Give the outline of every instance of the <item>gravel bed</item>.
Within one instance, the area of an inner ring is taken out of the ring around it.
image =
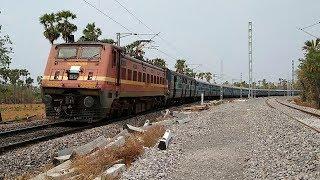
[[[4,146],[15,143],[18,143],[22,141],[34,139],[35,137],[48,136],[46,135],[56,134],[69,131],[73,129],[77,129],[79,127],[49,127],[47,128],[35,131],[20,133],[18,133],[12,136],[2,137],[1,139],[0,146]]]
[[[186,124],[180,125],[174,125],[169,127],[174,133],[174,137],[168,150],[161,151],[156,148],[146,149],[146,153],[137,160],[123,175],[122,179],[320,179],[320,136],[319,134],[275,109],[268,107],[265,103],[266,98],[259,98],[243,102],[233,102],[227,103],[214,107],[210,110],[191,114],[193,120]]]
[[[68,147],[79,146],[89,142],[103,135],[106,137],[112,137],[119,133],[122,128],[124,124],[130,124],[136,126],[142,126],[147,119],[148,119],[152,122],[160,120],[162,115],[163,114],[159,111],[150,113],[144,115],[140,115],[129,119],[117,122],[114,122],[104,126],[98,127],[73,134],[68,135],[48,141],[42,142],[22,148],[11,151],[1,155],[0,158],[0,178],[5,177],[8,179],[14,179],[19,176],[26,174],[31,175],[36,175],[42,173],[43,169],[49,165],[49,167],[52,163],[53,158],[57,151]],[[184,106],[177,107],[169,108],[175,110],[179,109]]]
[[[2,132],[12,130],[18,129],[20,128],[34,126],[39,125],[43,125],[54,122],[52,120],[44,119],[42,120],[34,120],[30,121],[18,122],[7,124],[0,124],[0,132]]]

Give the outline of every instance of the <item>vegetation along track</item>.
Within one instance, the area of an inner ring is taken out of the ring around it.
[[[316,126],[314,124],[310,123],[309,122],[299,118],[292,114],[283,110],[284,109],[279,109],[282,108],[278,106],[275,104],[281,105],[279,106],[290,108],[291,110],[295,110],[317,118],[317,123],[320,124],[320,114],[319,114],[302,109],[295,107],[285,103],[278,101],[280,100],[274,99],[267,99],[266,102],[266,104],[270,107],[274,109],[276,109],[280,111],[289,117],[299,122],[309,128],[312,129],[317,132],[320,132],[320,129]],[[273,101],[273,103],[270,102]]]

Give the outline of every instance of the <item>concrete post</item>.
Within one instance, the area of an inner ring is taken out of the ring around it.
[[[201,105],[205,104],[204,103],[204,93],[201,93]]]

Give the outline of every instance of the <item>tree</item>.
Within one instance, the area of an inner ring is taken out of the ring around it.
[[[176,70],[176,72],[183,74],[185,74],[187,66],[186,64],[186,60],[182,59],[178,59],[176,62],[175,66]]]
[[[100,39],[102,40],[98,40],[103,43],[113,44],[117,43],[112,39]]]
[[[194,72],[194,70],[188,67],[187,66],[185,74],[190,77],[195,78],[197,74],[198,73]]]
[[[40,86],[42,82],[42,78],[44,77],[40,76],[37,76],[37,82],[39,86]]]
[[[203,72],[200,72],[200,74],[199,72],[197,76],[199,77],[197,78],[203,80],[205,76],[205,73]]]
[[[166,68],[166,61],[165,60],[160,58],[158,58],[151,60],[151,62],[152,64],[161,68]]]
[[[29,87],[30,87],[34,81],[31,77],[27,77],[29,78],[26,78],[25,82],[28,88]]]
[[[70,19],[72,19],[72,20],[76,18],[76,15],[69,11],[61,11],[56,14],[57,28],[59,32],[60,32],[62,37],[65,41],[66,42],[68,42],[68,38],[71,34],[77,30],[77,26],[69,22]]]
[[[83,36],[78,40],[81,41],[98,41],[99,36],[103,35],[102,34],[102,33],[101,29],[95,26],[95,23],[88,23],[86,27],[83,31]]]
[[[304,44],[304,45],[302,49],[307,52],[319,50],[320,40],[318,37],[316,40],[306,41]]]
[[[9,37],[8,35],[4,35],[4,37],[1,33],[1,29],[2,27],[0,24],[0,68],[8,68],[11,62],[11,59],[10,54],[14,53],[13,52],[13,48],[11,46],[12,42]]]
[[[53,44],[55,40],[57,40],[60,36],[60,34],[57,25],[56,17],[54,13],[50,13],[52,14],[46,14],[42,15],[39,19],[40,23],[44,26],[44,31],[43,33],[46,39],[48,39],[51,44]]]
[[[204,76],[204,77],[206,80],[206,81],[210,83],[210,81],[212,78],[212,73],[210,72],[206,72]]]

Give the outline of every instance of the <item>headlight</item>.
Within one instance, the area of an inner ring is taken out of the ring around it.
[[[50,95],[44,95],[43,99],[43,103],[47,105],[50,105],[52,102],[52,96]]]
[[[88,96],[84,98],[84,106],[88,108],[92,107],[94,104],[94,98],[90,96]]]

